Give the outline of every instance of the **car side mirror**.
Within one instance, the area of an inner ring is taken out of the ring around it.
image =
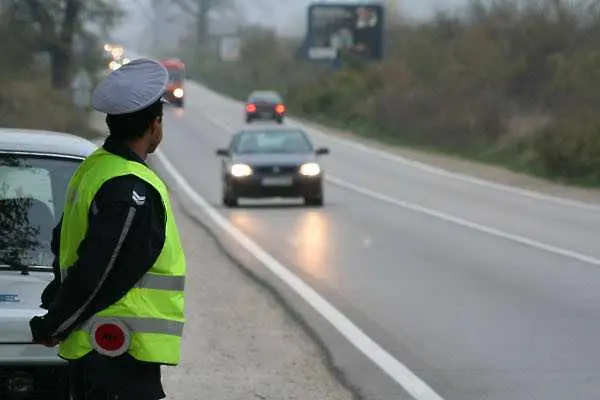
[[[229,151],[226,149],[217,149],[216,152],[217,156],[225,156],[223,157],[229,156]]]
[[[323,148],[318,148],[315,153],[318,155],[326,155],[330,153],[330,150],[328,148],[322,147]]]

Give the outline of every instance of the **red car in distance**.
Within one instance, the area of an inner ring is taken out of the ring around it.
[[[179,59],[174,58],[161,61],[169,73],[169,84],[165,96],[168,101],[180,108],[184,106],[184,92],[185,70],[186,72],[185,64]]]

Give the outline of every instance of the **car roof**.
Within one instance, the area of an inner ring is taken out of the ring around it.
[[[23,129],[0,128],[0,152],[18,152],[68,156],[81,158],[85,158],[98,148],[96,145],[90,141],[71,134],[50,131]]]

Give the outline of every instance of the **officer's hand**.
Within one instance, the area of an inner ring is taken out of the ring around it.
[[[45,346],[50,348],[54,347],[59,344],[58,340],[54,339],[50,339],[50,340],[45,342],[39,343]]]
[[[58,341],[50,336],[52,335],[47,331],[43,317],[35,316],[29,322],[30,328],[32,335],[34,343],[41,344],[47,347],[53,347],[57,345]]]

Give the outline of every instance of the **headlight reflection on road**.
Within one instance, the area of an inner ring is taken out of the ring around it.
[[[270,230],[269,224],[264,221],[265,216],[261,212],[257,213],[237,209],[228,216],[231,223],[238,229],[253,238],[262,237],[271,239],[265,246],[265,250],[273,255],[283,263],[295,265],[305,273],[330,285],[335,286],[338,277],[330,267],[333,251],[332,247],[330,223],[326,215],[319,211],[311,211],[303,212],[294,219],[294,224],[291,228],[291,232],[282,232]],[[288,241],[283,241],[286,237]]]
[[[236,228],[252,238],[254,234],[259,234],[261,230],[265,228],[264,224],[261,224],[260,216],[255,215],[249,211],[243,210],[236,210],[229,215],[229,220]]]
[[[292,257],[295,264],[314,277],[328,281],[334,277],[330,268],[329,269],[332,243],[330,239],[331,236],[329,222],[327,217],[324,213],[317,211],[309,211],[302,214],[294,227],[291,237],[294,245]]]

